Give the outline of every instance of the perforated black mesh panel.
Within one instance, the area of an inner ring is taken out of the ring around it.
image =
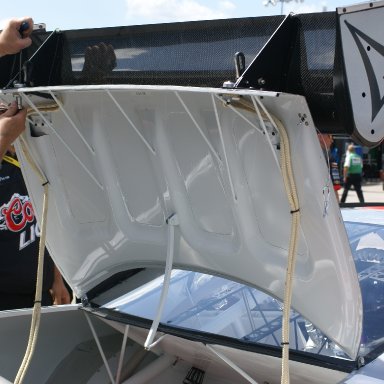
[[[107,29],[101,30],[88,30],[65,33],[67,47],[72,61],[63,68],[63,79],[68,83],[84,83],[84,75],[83,70],[97,55],[98,46],[103,43],[108,47],[113,47],[116,58],[116,66],[113,70],[105,71],[96,71],[92,74],[86,74],[85,83],[118,83],[168,85],[221,86],[225,80],[235,78],[234,55],[237,51],[243,51],[248,65],[255,55],[263,46],[281,21],[283,17],[270,17],[268,18],[252,18],[197,22],[165,24]],[[84,55],[87,50],[93,50],[96,55]],[[87,62],[83,64],[86,56]]]
[[[305,14],[298,16],[300,20],[300,48],[297,55],[300,59],[300,82],[302,86],[302,90],[301,94],[305,95],[313,116],[319,127],[327,126],[335,132],[337,121],[335,121],[336,109],[333,86],[334,66],[336,42],[336,16],[334,12],[331,13],[313,14]]]
[[[221,86],[224,81],[235,77],[234,54],[239,51],[244,53],[247,67],[283,20],[282,15],[270,17],[246,18],[123,27],[65,31],[54,34],[32,60],[34,64],[33,79],[35,86],[74,84],[112,83],[117,84],[148,84],[214,86]],[[335,47],[335,13],[330,13],[298,15],[300,32],[300,42],[288,42],[295,46],[300,64],[300,73],[301,79],[297,79],[305,91],[314,94],[318,92],[332,92],[333,63]],[[19,57],[15,56],[1,59],[2,74],[3,86],[19,71]],[[34,43],[23,55],[22,62],[29,58],[50,34],[40,32],[33,37]],[[277,51],[275,57],[271,57],[271,62],[281,59]]]
[[[136,84],[202,86],[221,87],[226,80],[235,80],[234,55],[239,51],[244,53],[246,66],[250,65],[284,19],[283,15],[267,17],[233,19],[122,27],[67,31],[53,34],[32,60],[33,65],[32,74],[27,80],[29,85],[40,86],[52,85],[105,84]],[[271,78],[279,78],[278,82],[271,82],[274,91],[282,91],[305,95],[318,128],[325,130],[343,131],[337,116],[333,87],[334,64],[336,45],[336,13],[329,12],[294,16],[293,33],[282,37],[285,45],[289,46],[289,50],[272,50],[264,64]],[[22,63],[33,54],[49,35],[49,33],[40,32],[33,37],[34,45],[24,53],[21,62],[18,56],[2,58],[0,62],[0,83],[4,88],[12,77],[16,77]],[[253,77],[258,77],[258,73],[251,73]]]

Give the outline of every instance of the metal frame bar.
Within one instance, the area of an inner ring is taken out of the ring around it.
[[[112,384],[117,384],[113,376],[109,365],[103,350],[99,339],[95,329],[87,312],[84,312],[85,316],[90,327],[91,331],[96,343],[100,353],[105,366],[109,377]]]
[[[64,107],[60,100],[56,97],[52,91],[49,91],[49,93],[52,97],[63,113],[81,139],[88,149],[92,154],[96,154],[94,150],[89,144],[79,130],[74,122],[64,108]]]
[[[207,344],[206,347],[211,351],[218,357],[235,371],[238,373],[251,384],[258,384],[258,382],[256,381],[243,370],[232,361],[224,355],[217,351],[211,346]]]
[[[116,376],[116,384],[119,384],[120,382],[121,374],[123,366],[124,357],[125,353],[129,330],[129,325],[126,325],[124,331],[123,341],[122,344],[121,349],[118,366]]]
[[[92,179],[97,185],[102,191],[104,188],[103,186],[79,158],[71,149],[61,136],[59,135],[52,125],[41,112],[38,108],[27,95],[23,92],[21,94],[28,104],[40,117],[44,122],[51,130],[57,137],[64,146],[75,159]]]
[[[263,133],[261,129],[258,127],[251,121],[247,118],[240,112],[223,98],[223,96],[215,94],[214,96],[221,101],[229,108],[245,121],[253,127],[257,132],[262,133]],[[234,96],[236,96],[235,94]]]
[[[280,346],[280,344],[276,337],[274,333],[275,331],[270,327],[270,323],[267,319],[265,315],[263,310],[260,307],[260,305],[257,300],[255,296],[250,288],[248,288],[248,290],[254,301],[257,309],[259,312],[261,316],[264,321],[265,325],[270,329],[272,338],[273,338],[277,346]],[[257,328],[253,327],[253,331],[254,330]]]
[[[135,125],[118,102],[114,96],[112,94],[110,90],[106,89],[105,90],[105,91],[109,96],[119,110],[138,135],[147,148],[150,150],[153,155],[157,155],[155,150],[148,142],[137,127]]]
[[[216,104],[215,100],[215,96],[211,94],[211,99],[214,110],[215,115],[218,129],[222,146],[223,150],[224,158],[225,162],[225,166],[227,170],[229,182],[233,199],[236,203],[237,201],[237,196],[235,190],[231,173],[229,166],[229,164],[225,145],[222,130],[221,124]]]
[[[280,163],[277,156],[275,149],[272,143],[263,119],[258,105],[256,101],[257,100],[261,105],[262,103],[258,97],[251,97],[251,99],[263,130],[265,135],[266,135],[269,146],[274,157],[279,170],[281,171]],[[271,123],[274,127],[276,129],[274,122],[270,120],[271,116],[267,115],[268,118]],[[264,108],[263,106],[263,110],[266,110],[265,106]]]
[[[222,161],[219,155],[212,145],[200,126],[187,106],[177,91],[173,91],[178,99],[196,127],[213,154],[219,163],[221,165],[222,165]]]

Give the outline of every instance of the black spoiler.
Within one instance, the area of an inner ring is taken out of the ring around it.
[[[356,44],[369,33],[360,30],[356,22],[340,22],[341,17],[361,11],[378,12],[384,6],[383,1],[356,8],[346,8],[333,12],[293,15],[186,22],[119,27],[48,32],[41,30],[34,32],[32,46],[19,55],[5,57],[0,60],[0,83],[1,87],[28,86],[86,85],[97,84],[133,84],[172,85],[206,87],[222,87],[224,83],[228,87],[252,88],[303,95],[306,99],[316,126],[320,131],[335,134],[348,134],[356,141],[367,146],[374,146],[381,142],[384,134],[366,124],[360,128],[353,110],[350,85],[346,71],[345,49],[340,26],[351,25],[348,30],[356,35]],[[100,70],[90,75],[84,71],[84,63],[87,49],[98,46],[102,43],[114,50],[115,61],[108,72]],[[367,108],[372,106],[369,101],[372,79],[368,79],[366,88],[352,92],[365,94],[359,109],[367,102]],[[381,114],[382,99],[374,104],[376,121],[384,120]],[[362,48],[357,46],[348,48],[349,52]],[[360,60],[366,61],[371,59],[363,58],[360,53]],[[24,65],[24,69],[19,74],[19,68]]]

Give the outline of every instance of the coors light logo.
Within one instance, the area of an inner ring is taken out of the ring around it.
[[[14,193],[9,202],[4,204],[0,208],[0,231],[6,230],[17,233],[20,233],[19,250],[23,249],[36,240],[40,235],[38,227],[34,224],[35,218],[31,202],[28,196],[23,196],[17,193]]]

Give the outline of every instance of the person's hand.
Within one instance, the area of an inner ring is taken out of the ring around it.
[[[54,283],[50,291],[52,296],[54,306],[55,305],[59,305],[70,304],[71,300],[70,299],[70,295],[63,281],[61,282],[63,283],[55,282]]]
[[[62,277],[55,265],[54,275],[54,279],[50,292],[52,296],[53,302],[54,305],[58,305],[69,304],[71,300],[70,295]]]
[[[33,19],[29,17],[25,17],[20,19],[12,19],[8,21],[5,27],[0,34],[0,56],[17,53],[23,49],[31,45],[32,41],[30,37],[29,37],[33,30]],[[23,23],[27,23],[28,27],[21,32],[20,31],[21,26]]]
[[[116,66],[116,57],[113,46],[110,44],[105,44],[103,42],[93,46],[88,46],[85,51],[84,58],[85,59],[82,73],[90,80],[94,82],[103,82],[105,76],[107,76]]]
[[[9,147],[24,130],[25,128],[25,123],[27,112],[26,108],[19,110],[15,101],[0,115],[0,160],[1,160]]]

